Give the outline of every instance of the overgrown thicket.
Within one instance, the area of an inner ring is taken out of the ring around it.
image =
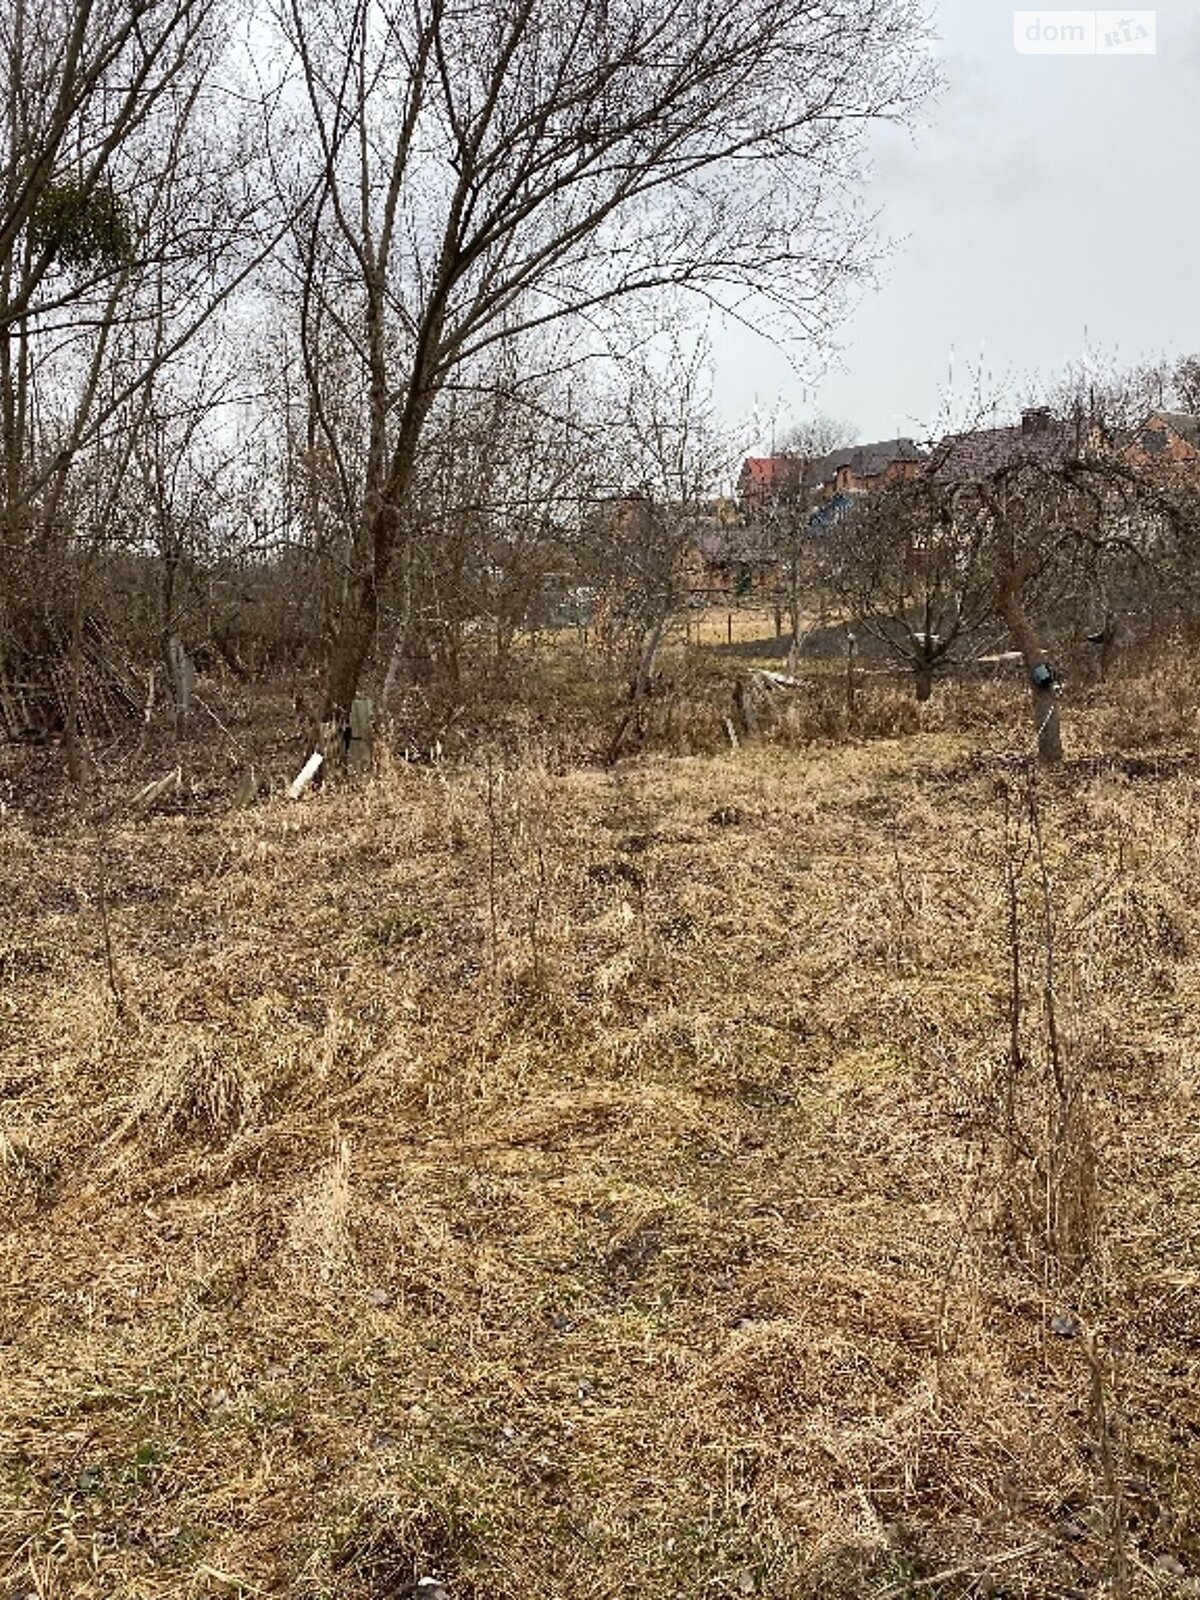
[[[681,456],[663,403],[665,360],[642,355],[689,297],[773,296],[813,338],[827,331],[869,244],[855,201],[864,131],[874,119],[908,116],[930,87],[922,17],[913,0],[631,1],[581,9],[541,0],[511,10],[363,0],[272,8],[229,0],[148,0],[133,11],[114,0],[8,0],[0,16],[0,156],[0,596],[7,731],[63,739],[72,776],[82,775],[90,679],[84,636],[106,633],[157,680],[157,705],[186,713],[201,656],[247,682],[276,667],[319,671],[321,716],[341,728],[365,679],[445,697],[483,661],[503,674],[515,635],[548,621],[581,576],[617,584],[627,617],[647,608],[595,539],[597,506],[634,493],[675,508]],[[22,689],[41,675],[64,678],[52,727]]]

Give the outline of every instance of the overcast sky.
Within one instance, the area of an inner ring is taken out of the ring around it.
[[[1157,53],[1151,57],[1028,56],[1013,48],[1013,7],[996,0],[936,0],[937,52],[948,85],[913,134],[886,131],[876,139],[870,202],[882,208],[881,230],[895,242],[879,287],[868,291],[843,326],[831,369],[807,390],[782,353],[747,333],[719,332],[714,339],[718,385],[726,415],[801,419],[820,411],[852,423],[861,440],[934,435],[950,409],[961,418],[982,362],[988,392],[1012,397],[997,420],[1068,366],[1089,359],[1099,366],[1200,350],[1200,0],[1181,0],[1157,14]]]

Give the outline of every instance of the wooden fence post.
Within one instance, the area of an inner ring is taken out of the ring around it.
[[[371,771],[373,750],[373,702],[368,698],[363,697],[353,700],[350,715],[350,737],[347,750],[347,769],[351,776]]]

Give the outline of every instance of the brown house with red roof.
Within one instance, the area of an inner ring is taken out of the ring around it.
[[[794,457],[787,455],[765,457],[747,457],[743,463],[737,484],[737,497],[743,506],[760,504],[789,491],[796,481],[798,463]]]

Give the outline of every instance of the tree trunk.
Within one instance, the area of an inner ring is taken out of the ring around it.
[[[800,650],[801,626],[800,564],[798,551],[793,540],[793,547],[789,553],[788,584],[788,612],[790,627],[789,647],[787,657],[787,673],[793,677],[797,672]]]
[[[403,669],[403,636],[398,633],[394,641],[390,652],[380,699],[381,711],[385,719],[390,718],[393,698]]]
[[[657,620],[646,643],[641,656],[637,675],[633,687],[633,699],[639,703],[647,695],[669,618],[669,612],[664,612]]]
[[[922,662],[914,668],[915,680],[915,698],[918,703],[928,702],[932,695],[933,683],[933,672],[932,667]]]
[[[360,574],[348,580],[329,665],[321,717],[322,727],[332,724],[339,735],[349,743],[351,710],[374,642],[378,618],[378,593],[372,574]]]
[[[1032,690],[1034,723],[1036,732],[1038,760],[1047,765],[1056,766],[1062,764],[1064,757],[1057,693],[1055,689],[1044,690],[1034,686]]]
[[[1047,653],[1041,646],[1021,602],[1019,577],[1007,576],[1001,582],[999,592],[999,609],[1015,646],[1020,651],[1029,682],[1038,758],[1044,765],[1060,765],[1064,758],[1057,690],[1053,683],[1040,684],[1037,679],[1038,669],[1046,669],[1049,664]]]
[[[401,508],[405,504],[415,468],[417,450],[429,409],[431,396],[419,385],[420,361],[413,380],[415,393],[401,422],[388,469],[382,481],[371,477],[363,519],[355,533],[351,570],[336,623],[321,716],[322,748],[336,770],[338,746],[348,750],[351,734],[351,712],[377,635],[380,593],[396,561],[408,559]],[[413,614],[410,571],[403,569],[401,637],[409,636]],[[376,423],[382,438],[381,415],[377,410]],[[382,399],[374,395],[373,404],[383,405]],[[383,449],[377,438],[371,449]]]
[[[670,612],[664,612],[656,621],[643,646],[635,679],[630,687],[629,705],[607,750],[605,760],[607,766],[615,765],[621,754],[631,728],[640,717],[642,705],[647,697],[656,661],[670,616]]]
[[[1101,681],[1107,680],[1112,667],[1116,652],[1116,620],[1111,610],[1106,609],[1103,621],[1103,636],[1100,649],[1099,674]]]
[[[746,682],[740,679],[735,686],[733,695],[734,715],[735,723],[744,739],[752,738],[758,731],[758,717],[751,692]]]
[[[846,638],[847,651],[846,662],[846,694],[847,710],[850,716],[854,716],[856,708],[855,699],[855,663],[857,640],[856,635],[851,631],[847,629]]]

